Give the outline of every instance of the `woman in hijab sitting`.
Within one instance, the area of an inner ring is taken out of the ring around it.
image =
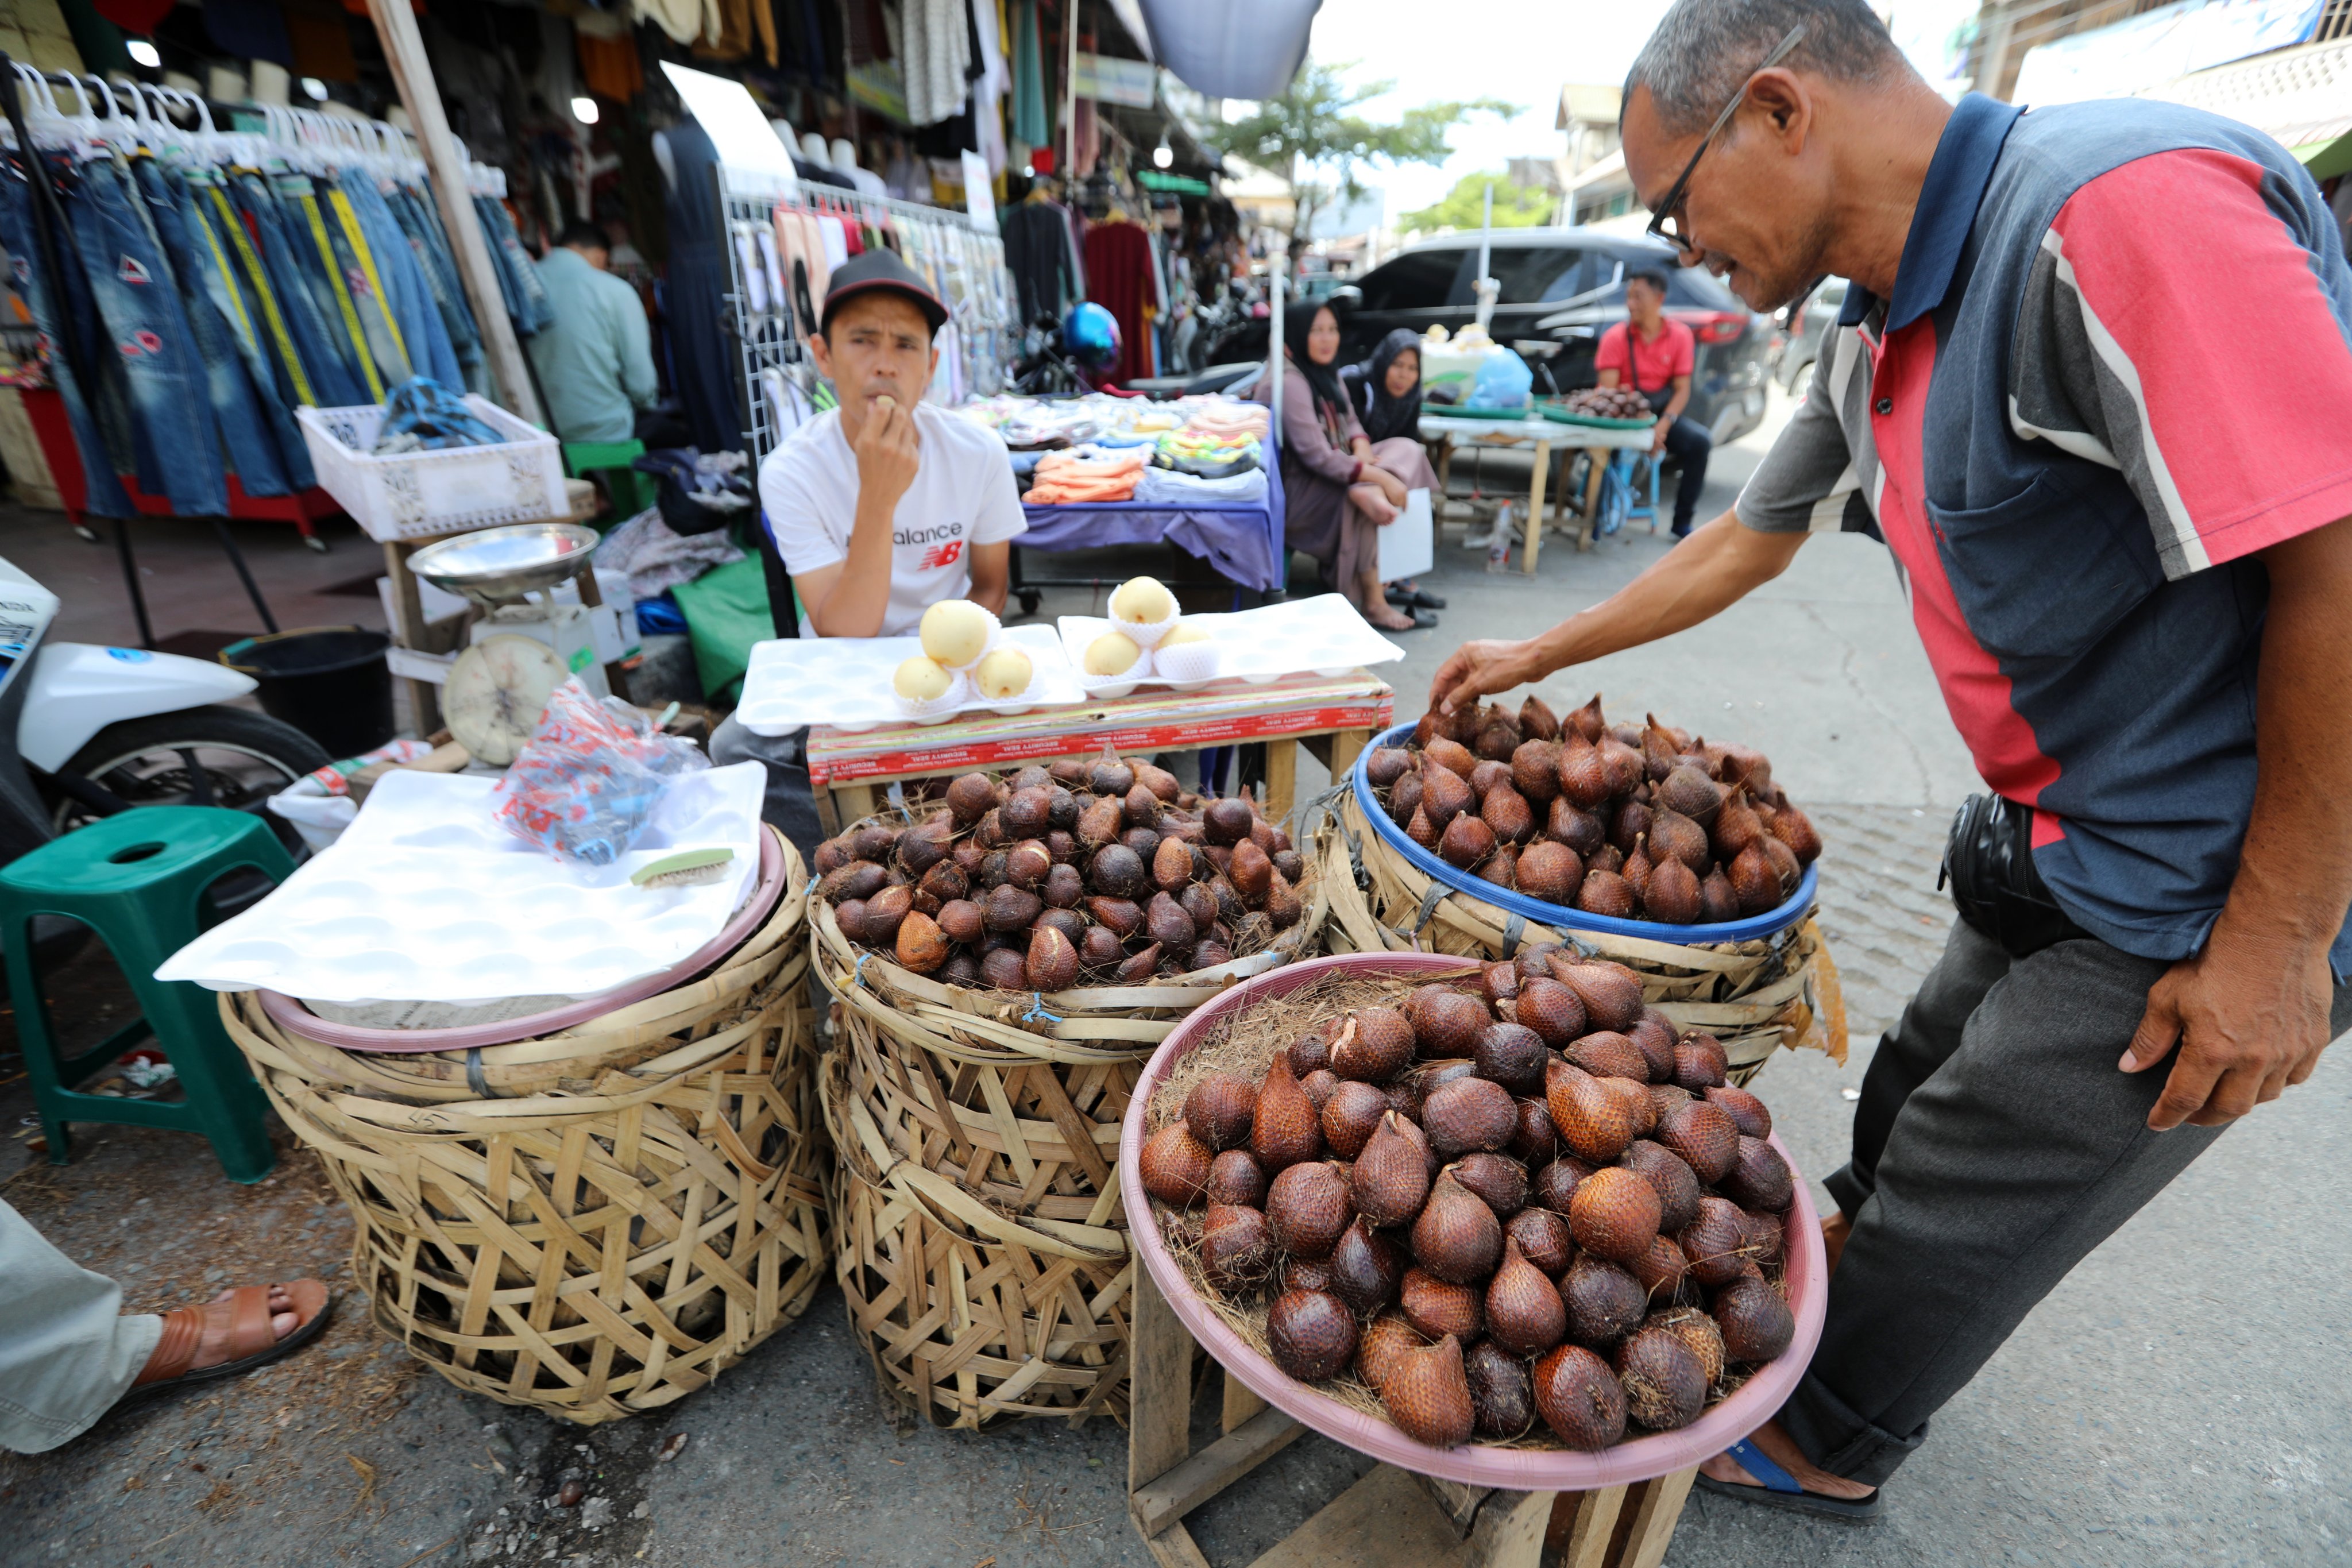
[[[1397,328],[1384,337],[1366,362],[1343,368],[1340,374],[1343,390],[1368,439],[1375,445],[1396,438],[1418,442],[1418,421],[1421,414],[1420,336],[1408,328]],[[1408,580],[1388,585],[1388,602],[1406,608],[1444,609],[1446,602]]]
[[[1280,410],[1282,477],[1286,506],[1286,547],[1315,556],[1328,584],[1346,595],[1371,625],[1388,631],[1434,627],[1436,619],[1423,612],[1404,616],[1388,604],[1378,577],[1378,529],[1400,516],[1410,489],[1434,488],[1434,476],[1418,442],[1407,437],[1372,442],[1351,407],[1337,371],[1341,331],[1328,305],[1313,305],[1288,312],[1285,325],[1286,379]],[[1271,376],[1261,378],[1258,401],[1270,400]]]

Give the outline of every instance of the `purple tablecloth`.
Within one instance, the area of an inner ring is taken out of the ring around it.
[[[1024,506],[1029,530],[1015,542],[1021,548],[1055,552],[1166,542],[1209,561],[1219,574],[1242,586],[1266,592],[1282,586],[1285,579],[1276,543],[1281,531],[1277,504],[1271,496],[1268,503],[1183,509],[1136,502]]]

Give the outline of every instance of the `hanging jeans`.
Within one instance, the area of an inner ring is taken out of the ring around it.
[[[554,311],[530,257],[524,249],[505,206],[488,196],[474,197],[477,213],[499,271],[516,333],[522,336],[534,335],[554,321]]]
[[[131,165],[150,220],[175,272],[182,310],[201,363],[220,441],[247,494],[281,497],[292,488],[281,454],[283,438],[265,413],[233,330],[222,315],[209,283],[210,258],[192,238],[179,182],[155,158],[142,154]],[[264,394],[274,398],[274,387]]]
[[[392,341],[373,291],[330,216],[320,183],[304,174],[278,174],[272,182],[278,194],[287,231],[336,350],[357,375],[366,402],[380,404],[390,387],[407,378],[405,356]],[[403,374],[390,374],[395,364]]]
[[[257,295],[239,280],[242,276],[264,277],[246,230],[227,207],[216,172],[194,166],[164,170],[166,184],[179,197],[179,208],[194,269],[244,369],[257,407],[277,449],[285,478],[292,490],[311,489],[317,482],[306,444],[291,410],[309,398],[292,398],[279,378],[278,354],[299,368],[273,297],[265,290]],[[194,293],[184,270],[183,291]]]
[[[123,170],[102,157],[81,164],[79,197],[68,203],[93,298],[126,383],[131,409],[133,447],[142,490],[167,499],[174,514],[184,516],[221,516],[228,510],[226,482],[203,361],[181,307],[173,271],[154,240]]]
[[[452,386],[458,384],[462,374],[448,333],[437,309],[423,266],[371,176],[355,172],[345,174],[341,189],[373,256],[383,286],[385,300],[415,372]]]
[[[32,313],[33,322],[49,351],[49,376],[64,406],[84,477],[85,506],[89,513],[122,519],[136,515],[91,405],[93,397],[102,403],[108,392],[102,361],[107,340],[97,329],[95,311],[86,309],[87,287],[75,288],[81,279],[71,232],[57,234],[66,279],[52,279],[36,258],[41,256],[31,205],[36,195],[14,167],[0,167],[0,248],[5,248],[13,266],[12,282]],[[65,350],[60,303],[78,321],[79,342],[88,353],[101,385],[87,389],[79,384]]]
[[[236,217],[244,222],[263,270],[255,285],[273,299],[296,362],[301,387],[295,400],[324,406],[347,406],[370,402],[364,383],[330,333],[309,275],[292,241],[279,200],[257,171],[236,170],[232,177]]]
[[[388,207],[417,257],[460,369],[468,373],[481,363],[481,345],[478,332],[456,269],[454,257],[431,197],[397,186],[386,198]]]

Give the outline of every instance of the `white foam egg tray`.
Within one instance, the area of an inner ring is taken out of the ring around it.
[[[1083,704],[1089,695],[1054,627],[1018,625],[1002,629],[997,647],[1009,643],[1030,655],[1034,670],[1031,687],[1015,700],[990,700],[967,685],[964,700],[915,721],[895,694],[891,679],[900,662],[922,653],[919,637],[848,638],[807,637],[777,639],[753,645],[736,717],[753,733],[776,736],[814,723],[851,731],[916,721],[936,724],[962,712],[985,711],[1011,715],[1042,707]]]
[[[1182,623],[1206,631],[1218,651],[1216,678],[1256,684],[1307,673],[1332,677],[1360,667],[1403,659],[1405,651],[1372,627],[1342,595],[1328,594],[1234,612],[1183,616]],[[1085,650],[1097,637],[1115,628],[1104,617],[1065,616],[1057,621],[1063,648],[1074,669],[1082,668]],[[1096,698],[1116,698],[1139,688],[1157,687],[1193,689],[1207,682],[1174,682],[1155,672],[1133,680],[1092,680],[1087,689]]]

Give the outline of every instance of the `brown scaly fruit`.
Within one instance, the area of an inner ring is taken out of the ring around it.
[[[1276,1241],[1293,1257],[1315,1259],[1326,1258],[1352,1217],[1346,1173],[1335,1163],[1317,1162],[1290,1165],[1273,1176],[1265,1210]]]
[[[1226,1290],[1238,1292],[1254,1289],[1269,1278],[1280,1256],[1263,1213],[1254,1207],[1236,1205],[1211,1205],[1203,1230],[1200,1253],[1203,1272],[1211,1284]]]
[[[1388,1110],[1388,1101],[1382,1090],[1360,1081],[1340,1081],[1321,1106],[1320,1126],[1328,1147],[1341,1160],[1353,1161],[1359,1156]]]
[[[1704,1088],[1702,1098],[1724,1110],[1730,1116],[1743,1136],[1759,1139],[1769,1138],[1772,1124],[1769,1110],[1761,1100],[1746,1089],[1725,1085]]]
[[[1487,1331],[1493,1342],[1516,1354],[1525,1356],[1538,1355],[1558,1344],[1565,1335],[1565,1310],[1556,1287],[1524,1257],[1516,1244],[1506,1238],[1502,1260],[1487,1287],[1484,1306]]]
[[[1024,991],[1028,989],[1026,963],[1021,950],[1009,946],[991,948],[982,953],[981,959],[981,974],[983,984],[989,988],[1009,991]]]
[[[1641,749],[1645,775],[1653,783],[1663,781],[1678,763],[1682,747],[1671,730],[1660,724],[1653,715],[1645,715],[1646,722],[1641,735]]]
[[[1328,1259],[1331,1279],[1330,1289],[1359,1314],[1369,1315],[1394,1301],[1404,1272],[1404,1260],[1399,1249],[1362,1216],[1356,1216],[1337,1240]]]
[[[1580,739],[1562,746],[1556,767],[1559,784],[1559,799],[1580,811],[1589,813],[1603,805],[1612,796],[1610,771],[1601,752]]]
[[[1643,1287],[1653,1303],[1664,1304],[1674,1301],[1683,1291],[1687,1264],[1675,1240],[1663,1235],[1654,1238],[1648,1250],[1642,1258],[1629,1265],[1629,1270]]]
[[[1415,1030],[1402,1012],[1382,1005],[1358,1008],[1344,1019],[1339,1032],[1332,1039],[1330,1068],[1339,1077],[1365,1082],[1381,1082],[1392,1077],[1412,1058],[1416,1041]]]
[[[1630,968],[1603,960],[1581,960],[1568,952],[1555,952],[1547,959],[1554,976],[1577,993],[1585,1008],[1590,1028],[1623,1031],[1639,1016],[1643,1005],[1641,980]]]
[[[1393,1109],[1385,1114],[1349,1171],[1350,1201],[1356,1211],[1377,1226],[1398,1226],[1409,1221],[1423,1210],[1431,1184],[1425,1143],[1418,1140],[1418,1131]]]
[[[1789,847],[1801,866],[1809,865],[1819,856],[1822,847],[1819,836],[1807,816],[1794,805],[1783,805],[1775,811],[1771,835]]]
[[[1475,998],[1449,987],[1425,986],[1412,993],[1402,1009],[1413,1032],[1417,1054],[1425,1060],[1470,1057],[1478,1037],[1490,1021],[1488,1013]]]
[[[1733,1361],[1758,1363],[1772,1360],[1786,1352],[1794,1336],[1794,1320],[1785,1300],[1771,1284],[1751,1268],[1716,1292],[1712,1304],[1714,1316],[1723,1339],[1727,1356]]]
[[[1727,1200],[1709,1195],[1700,1198],[1696,1215],[1676,1237],[1691,1279],[1712,1289],[1728,1285],[1750,1266],[1750,1241],[1738,1207]]]
[[[1261,1167],[1245,1149],[1234,1148],[1217,1154],[1211,1163],[1205,1194],[1213,1205],[1263,1207],[1268,1183]]]
[[[1433,764],[1454,774],[1466,784],[1475,769],[1478,759],[1466,746],[1454,740],[1438,737],[1423,747],[1425,764]]]
[[[1698,1358],[1677,1334],[1644,1328],[1632,1334],[1617,1350],[1613,1367],[1626,1397],[1628,1416],[1636,1424],[1652,1430],[1670,1431],[1690,1425],[1704,1409],[1708,1381]]]
[[[1552,709],[1538,697],[1531,693],[1524,699],[1517,716],[1517,725],[1522,734],[1535,740],[1556,741],[1562,732],[1561,723]]]
[[[1780,903],[1782,896],[1780,879],[1764,852],[1753,843],[1732,861],[1727,870],[1734,897],[1740,913],[1752,915],[1766,912]]]
[[[1651,808],[1645,801],[1637,797],[1618,802],[1610,818],[1609,828],[1610,844],[1622,856],[1630,856],[1638,841],[1647,835],[1651,821]]]
[[[1678,763],[1658,785],[1656,793],[1659,805],[1683,815],[1704,826],[1714,819],[1722,805],[1722,788],[1701,770],[1685,763]]]
[[[1305,1383],[1333,1376],[1347,1366],[1357,1351],[1358,1332],[1355,1317],[1339,1299],[1324,1292],[1292,1289],[1276,1298],[1268,1310],[1266,1334],[1273,1361],[1288,1375]]]
[[[1642,1014],[1624,1032],[1642,1053],[1646,1065],[1648,1081],[1654,1083],[1669,1081],[1673,1073],[1675,1030],[1672,1021],[1655,1008],[1645,1006]]]
[[[1404,749],[1382,746],[1371,749],[1365,759],[1366,781],[1377,789],[1386,789],[1392,785],[1412,768],[1411,755]]]
[[[1776,837],[1766,835],[1758,841],[1777,879],[1780,897],[1785,899],[1794,894],[1802,877],[1802,868],[1790,849]]]
[[[1507,1221],[1525,1207],[1528,1190],[1528,1174],[1517,1162],[1497,1153],[1481,1152],[1465,1154],[1452,1166],[1454,1179],[1484,1201],[1500,1221]]]
[[[935,973],[945,963],[949,955],[949,944],[940,927],[929,918],[919,912],[908,912],[900,923],[895,940],[894,954],[898,963],[909,971],[923,974]]]
[[[1738,1160],[1739,1133],[1729,1115],[1718,1107],[1696,1100],[1674,1106],[1659,1117],[1655,1140],[1687,1163],[1704,1184],[1720,1182]]]
[[[1646,1084],[1648,1078],[1648,1061],[1639,1047],[1626,1035],[1613,1030],[1595,1029],[1570,1042],[1563,1050],[1564,1060],[1596,1077],[1620,1079]]]
[[[1507,1239],[1517,1245],[1528,1262],[1549,1279],[1557,1279],[1573,1263],[1574,1252],[1571,1231],[1563,1216],[1546,1208],[1527,1207],[1513,1215],[1505,1226]]]
[[[1482,803],[1495,787],[1508,784],[1510,773],[1507,763],[1496,760],[1482,760],[1474,768],[1469,781],[1474,794]]]
[[[1647,1320],[1643,1329],[1654,1328],[1677,1336],[1693,1353],[1710,1386],[1721,1380],[1727,1359],[1726,1349],[1719,1330],[1711,1316],[1695,1308],[1670,1308]]]
[[[1605,869],[1593,869],[1588,871],[1579,889],[1575,907],[1584,912],[1616,919],[1633,918],[1637,905],[1632,888],[1620,874]]]
[[[1475,868],[1494,853],[1497,843],[1494,830],[1480,817],[1465,813],[1454,817],[1446,824],[1440,836],[1438,849],[1439,856],[1451,864],[1465,869]]]
[[[1538,1169],[1530,1183],[1530,1202],[1565,1217],[1575,1190],[1596,1167],[1571,1155],[1564,1155]]]
[[[1614,1160],[1643,1131],[1627,1103],[1601,1086],[1603,1081],[1562,1060],[1555,1059],[1547,1062],[1546,1102],[1560,1138],[1579,1155],[1596,1163]]]
[[[1409,1266],[1399,1288],[1399,1307],[1410,1324],[1430,1341],[1450,1334],[1464,1341],[1475,1340],[1484,1332],[1483,1292],[1478,1287],[1444,1281],[1418,1266]]]
[[[1740,913],[1737,897],[1723,868],[1719,865],[1704,877],[1701,883],[1701,923],[1723,923],[1737,920]]]
[[[1596,1172],[1579,1185],[1567,1215],[1579,1247],[1607,1260],[1629,1265],[1644,1257],[1657,1234],[1661,1207],[1656,1192],[1642,1175],[1613,1165]]]
[[[1785,1244],[1785,1229],[1782,1215],[1772,1214],[1743,1211],[1742,1222],[1748,1249],[1754,1262],[1767,1267],[1782,1262]]]
[[[1748,799],[1748,793],[1744,785],[1736,785],[1727,795],[1707,834],[1708,846],[1717,859],[1728,862],[1756,841],[1763,833],[1760,818]]]
[[[1607,1363],[1579,1344],[1559,1346],[1535,1363],[1531,1374],[1535,1405],[1546,1424],[1568,1448],[1596,1453],[1612,1446],[1623,1437],[1627,1415],[1625,1394]]]
[[[1188,1207],[1202,1198],[1208,1178],[1212,1153],[1181,1120],[1161,1129],[1146,1141],[1139,1158],[1142,1184],[1152,1196],[1177,1208]]]
[[[1428,1092],[1423,1103],[1422,1122],[1431,1146],[1442,1155],[1452,1156],[1475,1151],[1498,1151],[1507,1145],[1517,1125],[1517,1106],[1505,1087],[1482,1078],[1469,1077],[1451,1080]]]
[[[1425,761],[1420,773],[1422,791],[1419,809],[1442,829],[1461,814],[1475,809],[1475,798],[1465,774],[1457,773],[1432,759]]]
[[[1793,1177],[1783,1157],[1768,1142],[1742,1134],[1738,1140],[1738,1154],[1731,1170],[1718,1183],[1724,1194],[1745,1209],[1778,1213],[1788,1209],[1793,1201]]]
[[[1596,1348],[1612,1343],[1640,1321],[1648,1302],[1646,1291],[1629,1271],[1590,1254],[1580,1254],[1559,1284],[1565,1309],[1568,1338]]]
[[[1543,902],[1560,905],[1568,904],[1580,889],[1585,869],[1576,851],[1564,844],[1545,839],[1529,845],[1519,856],[1516,872],[1519,890]]]
[[[1293,1075],[1287,1059],[1277,1055],[1261,1084],[1253,1113],[1250,1150],[1261,1167],[1270,1173],[1317,1157],[1324,1151],[1318,1114]]]
[[[1728,1068],[1727,1054],[1718,1040],[1709,1035],[1695,1033],[1679,1037],[1675,1044],[1673,1082],[1695,1094],[1727,1084]]]
[[[1638,903],[1645,900],[1653,868],[1646,846],[1646,835],[1638,837],[1628,856],[1621,875]]]
[[[1183,1117],[1198,1140],[1213,1152],[1238,1150],[1247,1145],[1257,1094],[1256,1087],[1236,1074],[1213,1073],[1196,1083],[1184,1100]]]
[[[1519,1023],[1494,1023],[1480,1031],[1472,1049],[1478,1077],[1498,1084],[1513,1095],[1529,1094],[1541,1090],[1548,1055],[1544,1039],[1537,1031]],[[1552,984],[1540,981],[1530,984],[1540,985]]]
[[[1528,1364],[1489,1340],[1472,1346],[1463,1357],[1474,1409],[1474,1430],[1478,1436],[1507,1440],[1524,1434],[1536,1419]]]
[[[1291,1258],[1286,1260],[1280,1270],[1281,1288],[1285,1290],[1304,1290],[1327,1293],[1331,1291],[1331,1272],[1328,1260],[1310,1260]]]
[[[1643,910],[1647,919],[1673,925],[1696,924],[1703,912],[1701,885],[1696,875],[1678,859],[1664,859],[1654,868],[1643,890]]]
[[[1428,1199],[1412,1226],[1410,1238],[1413,1255],[1424,1269],[1449,1282],[1466,1285],[1486,1279],[1502,1255],[1501,1226],[1485,1202],[1462,1186],[1448,1170],[1442,1170],[1433,1184]]]
[[[1557,1132],[1551,1122],[1548,1106],[1541,1098],[1525,1097],[1517,1100],[1518,1120],[1508,1152],[1531,1169],[1539,1168],[1554,1160],[1561,1151]]]
[[[1601,1078],[1596,1080],[1603,1089],[1614,1093],[1624,1105],[1637,1138],[1650,1136],[1657,1127],[1658,1112],[1648,1092],[1651,1086],[1638,1079],[1624,1078]]]
[[[1399,1351],[1389,1364],[1381,1391],[1382,1404],[1391,1421],[1408,1436],[1434,1448],[1451,1448],[1468,1442],[1475,1428],[1475,1414],[1459,1341],[1449,1334],[1426,1349]]]
[[[1397,1311],[1384,1311],[1374,1318],[1361,1331],[1356,1364],[1360,1378],[1377,1394],[1390,1367],[1400,1352],[1422,1349],[1432,1342]]]
[[[1569,714],[1563,721],[1563,731],[1572,729],[1589,742],[1598,742],[1607,731],[1606,721],[1602,714],[1601,695],[1597,692],[1589,702]]]
[[[1516,1016],[1519,1024],[1533,1031],[1543,1046],[1555,1049],[1565,1047],[1590,1027],[1582,1000],[1572,988],[1548,974],[1522,982]]]
[[[1421,806],[1423,787],[1421,776],[1417,772],[1409,772],[1398,779],[1389,789],[1388,805],[1391,817],[1401,826],[1410,822]]]
[[[1659,1230],[1667,1233],[1679,1232],[1696,1216],[1700,1188],[1693,1170],[1678,1156],[1654,1141],[1644,1139],[1630,1144],[1622,1161],[1623,1166],[1648,1180],[1660,1202]]]
[[[1516,790],[1538,812],[1559,795],[1559,767],[1560,746],[1549,739],[1531,739],[1522,743],[1514,752],[1510,763],[1510,777]]]

